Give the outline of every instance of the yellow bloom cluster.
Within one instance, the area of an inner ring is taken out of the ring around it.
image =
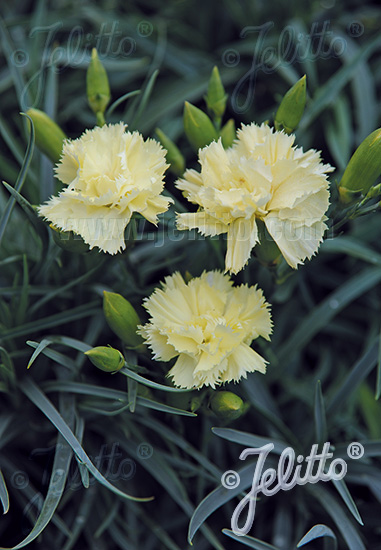
[[[154,353],[154,359],[168,361],[177,357],[176,362],[168,373],[176,386],[191,389],[208,385],[212,387],[224,382],[237,381],[249,372],[258,371],[264,373],[266,369],[266,360],[250,347],[252,340],[260,336],[268,340],[272,329],[269,307],[264,298],[261,290],[245,285],[234,287],[229,277],[218,271],[210,271],[190,280],[187,284],[178,272],[166,278],[164,284],[145,300],[145,306],[151,318],[146,325],[139,327],[139,332]]]
[[[56,177],[67,186],[58,196],[52,197],[43,205],[39,207],[39,214],[63,231],[71,231],[80,235],[90,248],[97,247],[110,254],[114,254],[125,248],[124,231],[134,212],[138,212],[153,224],[157,224],[157,215],[167,210],[171,200],[161,195],[164,186],[163,175],[168,166],[165,160],[166,152],[157,141],[150,139],[145,140],[138,132],[125,132],[126,124],[120,123],[107,125],[86,131],[79,139],[64,141],[61,160],[56,169]]]
[[[199,151],[200,173],[193,169],[186,171],[183,178],[175,183],[189,201],[199,206],[198,212],[178,214],[177,222],[178,228],[183,230],[197,228],[202,234],[211,236],[227,232],[226,270],[237,274],[248,262],[253,248],[259,240],[256,220],[262,220],[289,265],[294,268],[316,252],[326,229],[326,214],[329,204],[327,173],[333,170],[332,166],[322,164],[319,153],[313,149],[307,151],[293,146],[295,136],[276,131],[265,124],[259,126],[253,123],[238,130],[237,138],[232,147],[225,150],[220,140],[212,143]]]

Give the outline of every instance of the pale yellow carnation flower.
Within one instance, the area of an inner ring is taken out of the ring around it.
[[[293,147],[295,136],[275,131],[266,124],[259,126],[253,123],[238,130],[237,138],[232,147],[225,150],[220,140],[212,143],[199,151],[200,173],[192,169],[185,172],[184,177],[176,182],[177,187],[182,190],[187,199],[200,207],[198,212],[178,214],[177,225],[179,229],[198,229],[203,235],[211,236],[227,232],[226,270],[236,274],[248,263],[253,248],[259,240],[256,220],[262,220],[289,265],[294,268],[316,252],[326,229],[326,214],[329,204],[327,173],[333,170],[332,166],[322,164],[319,151],[311,150],[304,152],[302,148]]]
[[[171,200],[161,195],[164,186],[163,175],[168,166],[165,160],[166,152],[157,141],[150,139],[145,140],[138,132],[125,132],[126,124],[121,123],[107,125],[88,130],[78,139],[65,141],[60,162],[56,168],[56,177],[67,186],[59,195],[52,197],[43,205],[39,206],[39,214],[61,230],[73,232],[80,235],[90,248],[98,247],[105,252],[114,254],[125,248],[124,231],[134,212],[139,213],[152,223],[157,224],[157,215],[166,211]]]
[[[154,360],[169,361],[177,356],[177,361],[168,373],[176,386],[191,389],[208,385],[213,388],[221,383],[239,380],[250,372],[257,371],[264,373],[266,369],[266,360],[250,347],[252,340],[260,336],[268,340],[272,329],[272,324],[268,305],[265,301],[261,290],[244,284],[234,288],[229,276],[217,271],[210,271],[190,280],[187,284],[178,272],[166,278],[161,289],[156,289],[144,304],[150,316],[149,324],[139,327],[139,332],[154,353]]]

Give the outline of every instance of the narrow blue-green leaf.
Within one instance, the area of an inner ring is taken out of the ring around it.
[[[29,119],[31,127],[30,135],[27,149],[24,158],[23,163],[14,187],[14,190],[19,193],[21,190],[25,180],[32,157],[33,153],[35,136],[34,129],[33,120],[27,115],[21,112],[21,114]],[[16,202],[15,198],[11,197],[0,220],[0,246],[2,241],[8,221]]]
[[[119,372],[146,386],[165,391],[169,392],[180,393],[189,392],[189,389],[184,389],[167,386],[153,382],[139,375],[125,367],[119,371]]]
[[[327,408],[327,413],[330,414],[333,410],[337,410],[340,406],[342,402],[349,398],[352,394],[365,378],[366,378],[376,365],[379,358],[379,344],[378,339],[355,364],[339,388],[331,399]]]
[[[31,307],[29,311],[31,316],[43,305],[48,302],[54,298],[58,295],[63,293],[72,288],[83,283],[87,279],[93,275],[101,266],[106,259],[105,255],[102,262],[98,265],[82,274],[81,276],[70,281],[64,285],[58,285],[58,287],[52,291],[47,293]]]
[[[20,382],[20,386],[22,390],[27,396],[45,415],[57,429],[69,444],[77,456],[88,468],[90,472],[101,484],[120,497],[131,500],[144,502],[152,500],[153,497],[144,498],[134,497],[123,492],[111,484],[98,470],[91,461],[73,433],[56,409],[52,404],[31,379],[25,379]]]
[[[360,525],[364,525],[364,524],[358,510],[356,505],[348,489],[344,479],[339,480],[331,480],[349,510],[356,520]]]
[[[9,497],[7,487],[1,469],[0,470],[0,501],[2,505],[3,509],[3,514],[6,514],[9,510]]]
[[[349,550],[366,550],[366,549],[355,527],[352,522],[347,516],[339,503],[330,493],[325,487],[317,485],[307,485],[308,490],[320,503],[325,509],[328,514],[336,524],[346,542]]]
[[[350,105],[346,96],[343,95],[338,97],[333,106],[333,118],[329,112],[324,120],[323,125],[326,139],[332,156],[334,160],[335,165],[340,171],[344,171],[349,161],[352,143],[352,122]]]
[[[334,73],[331,77],[318,91],[307,109],[299,127],[300,130],[307,128],[324,109],[334,101],[339,93],[352,77],[359,66],[366,61],[371,54],[381,45],[381,37],[377,35],[372,39],[358,52],[353,57],[353,58],[340,69]]]
[[[278,408],[270,394],[265,384],[257,377],[249,377],[242,382],[243,386],[252,405],[270,422],[275,426],[285,440],[294,446],[298,444],[293,433],[285,424],[282,420]]]
[[[41,228],[43,223],[42,220],[39,220],[36,210],[33,207],[17,190],[7,183],[8,182],[3,181],[2,183],[7,190],[11,195],[11,199],[18,203],[21,208],[22,208],[28,219],[37,230],[41,233]]]
[[[13,363],[11,358],[7,350],[4,348],[0,346],[0,358],[2,362],[2,366],[3,376],[5,376],[8,381],[13,385],[15,385],[16,379],[15,371]]]
[[[37,346],[30,359],[27,366],[28,370],[32,365],[41,352],[42,353],[45,348],[51,344],[51,341],[48,339],[43,339],[40,343],[29,341],[25,342],[28,343],[26,344],[33,347]]]
[[[29,279],[28,264],[26,255],[24,253],[23,258],[23,280],[20,295],[18,307],[16,312],[15,321],[16,325],[21,324],[24,322],[28,306],[29,288]]]
[[[6,61],[7,61],[9,70],[11,74],[16,91],[21,110],[27,110],[30,104],[29,90],[24,80],[22,70],[13,61],[13,54],[16,48],[14,47],[13,43],[2,17],[0,15],[0,36]]]
[[[256,448],[272,443],[274,444],[274,448],[272,452],[280,455],[284,449],[285,449],[289,446],[287,444],[281,441],[274,440],[274,438],[270,438],[259,436],[229,428],[220,428],[216,427],[212,428],[212,432],[216,435],[226,440],[240,444],[246,447]]]
[[[47,494],[38,517],[31,531],[24,540],[12,548],[12,550],[17,550],[26,546],[38,537],[47,526],[52,518],[58,506],[63,494],[70,465],[72,456],[72,450],[60,434],[58,434],[54,460]],[[69,420],[71,415],[70,406],[71,399],[69,398],[68,402],[63,405],[63,414]],[[0,550],[9,550],[1,548]]]
[[[376,388],[375,395],[375,399],[379,400],[381,393],[381,330],[380,332],[378,348],[378,356],[377,373]]]
[[[108,530],[111,525],[116,517],[118,513],[119,506],[119,502],[115,499],[114,501],[108,509],[103,520],[99,526],[94,534],[94,539],[98,539],[104,532],[104,531]]]
[[[26,323],[20,326],[4,331],[0,338],[3,341],[21,336],[24,336],[28,334],[37,332],[77,320],[92,316],[98,313],[99,309],[99,302],[96,301],[59,313],[36,320],[33,322]]]
[[[40,352],[44,355],[58,364],[66,367],[71,370],[76,371],[76,366],[74,361],[69,357],[61,353],[47,347],[46,347]],[[37,343],[36,345],[29,343],[32,347],[37,347]]]
[[[197,450],[182,436],[162,423],[150,417],[138,417],[137,421],[160,435],[165,440],[171,441],[193,458],[202,466],[204,470],[210,472],[212,476],[219,480],[222,472],[212,463],[204,453]]]
[[[211,514],[228,502],[240,494],[251,485],[253,480],[254,468],[253,464],[249,464],[238,471],[240,478],[239,486],[233,489],[227,489],[221,485],[220,485],[210,493],[202,500],[194,511],[189,524],[188,535],[188,541],[191,543],[196,533]],[[266,460],[270,463],[269,459]]]
[[[229,537],[234,540],[241,543],[245,546],[252,549],[257,550],[280,550],[276,547],[260,540],[247,535],[242,536],[236,534],[232,531],[228,529],[223,529],[222,532]]]
[[[357,68],[351,81],[353,93],[353,112],[356,122],[356,145],[362,142],[374,129],[374,124],[378,113],[376,98],[376,80],[373,72],[365,60]],[[345,42],[346,46],[343,52],[343,58],[345,62],[350,63],[352,58],[360,51],[362,46],[357,44],[357,39],[351,39],[348,35],[336,30],[335,34],[338,34]]]
[[[289,360],[298,352],[305,347],[314,336],[322,329],[342,310],[353,301],[378,284],[381,280],[381,269],[372,267],[364,270],[350,279],[333,292],[307,315],[295,330],[288,336],[286,341],[277,354],[280,362],[284,360]]]
[[[62,381],[58,382],[49,382],[44,384],[45,391],[69,392],[100,397],[107,399],[111,399],[118,400],[128,405],[128,398],[127,393],[117,390],[106,388],[102,388],[94,385]],[[152,409],[179,415],[195,417],[197,416],[195,413],[175,408],[165,404],[161,403],[139,396],[137,396],[137,405]]]
[[[128,392],[128,396],[130,412],[134,412],[135,411],[137,395],[138,387],[138,383],[134,380],[128,377],[127,380]]]
[[[85,488],[88,489],[90,485],[89,475],[89,471],[86,466],[76,455],[75,456],[79,470],[82,483]],[[82,446],[85,424],[83,417],[77,416],[76,422],[75,435]]]
[[[106,118],[108,118],[117,107],[125,101],[130,98],[138,95],[141,94],[141,90],[136,90],[129,92],[120,97],[115,101],[113,102],[106,112]]]
[[[197,414],[187,411],[180,409],[164,404],[139,396],[138,395],[136,400],[137,404],[148,408],[172,414],[176,414],[184,416],[195,417],[197,416]]]
[[[337,541],[336,536],[330,528],[325,525],[321,524],[317,524],[309,530],[299,542],[297,545],[297,549],[312,541],[322,537],[328,537],[332,539],[333,543],[333,550],[337,550]]]
[[[314,414],[315,426],[315,430],[317,441],[319,444],[327,441],[327,430],[325,409],[323,395],[322,396],[321,383],[319,379],[316,384],[315,391]]]
[[[3,138],[5,142],[19,164],[22,165],[24,156],[24,153],[19,143],[19,139],[15,137],[12,133],[10,128],[6,120],[0,115],[0,134]]]
[[[352,237],[346,236],[340,236],[333,239],[326,239],[322,244],[320,248],[320,252],[339,254],[346,254],[352,257],[363,260],[377,266],[381,266],[381,255],[372,248],[368,246],[363,242]]]
[[[131,122],[131,126],[137,127],[136,126],[147,104],[150,97],[156,80],[159,73],[159,71],[157,68],[152,74],[149,79],[145,88],[142,96],[133,118]]]
[[[43,339],[51,343],[60,344],[64,345],[68,347],[84,353],[85,352],[92,348],[92,346],[81,341],[73,338],[57,335],[48,336]],[[33,347],[38,346],[38,342],[28,341],[27,340],[27,344]]]

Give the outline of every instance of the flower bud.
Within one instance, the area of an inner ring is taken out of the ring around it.
[[[201,406],[202,404],[202,399],[199,397],[201,396],[196,396],[192,398],[190,402],[190,408],[191,412],[195,413]]]
[[[297,127],[302,117],[304,111],[306,100],[306,77],[305,75],[296,82],[284,96],[275,116],[274,122],[275,124],[275,129],[278,131],[284,130],[287,134],[291,134]]]
[[[189,142],[196,151],[210,144],[212,141],[217,139],[217,132],[210,118],[202,111],[188,102],[185,102],[184,109],[184,129]]]
[[[87,92],[88,102],[91,108],[96,115],[99,113],[103,114],[111,98],[109,83],[106,71],[99,59],[96,48],[93,48],[91,59],[87,72],[86,78],[87,84]]]
[[[212,71],[212,73],[209,81],[207,94],[205,98],[206,103],[209,110],[213,115],[219,119],[221,119],[225,112],[227,99],[228,97],[223,86],[217,66],[215,66]]]
[[[166,157],[167,162],[170,164],[170,169],[175,175],[180,176],[184,173],[185,167],[185,161],[184,157],[178,148],[175,144],[163,131],[156,127],[156,133],[162,146],[167,150]]]
[[[89,251],[89,247],[83,240],[80,235],[76,234],[71,231],[62,231],[52,224],[48,225],[53,230],[53,234],[52,232],[54,242],[62,249],[69,252],[74,253],[81,254],[85,253]]]
[[[39,150],[43,153],[55,164],[59,161],[62,153],[63,142],[66,138],[65,134],[57,124],[45,113],[37,109],[29,109],[26,114],[32,119],[35,131],[35,142]]]
[[[231,147],[236,137],[236,131],[235,124],[233,119],[229,119],[225,125],[223,127],[220,132],[220,136],[222,141],[222,144],[225,149]]]
[[[130,348],[135,348],[142,344],[143,340],[136,332],[137,328],[140,323],[140,320],[135,310],[128,300],[119,294],[104,291],[103,310],[107,322],[112,331]]]
[[[349,204],[357,200],[361,194],[366,195],[381,172],[381,127],[373,132],[361,143],[352,156],[345,170],[339,185],[339,193],[341,202],[345,204]]]
[[[125,360],[121,352],[109,346],[99,346],[84,352],[93,364],[98,368],[103,371],[108,372],[116,372],[123,368],[125,364]]]
[[[240,417],[247,409],[247,407],[241,398],[232,392],[228,391],[220,391],[214,393],[210,401],[210,406],[213,412],[218,416],[223,419],[228,420],[234,420]]]

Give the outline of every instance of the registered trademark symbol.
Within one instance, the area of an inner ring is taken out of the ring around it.
[[[147,459],[151,458],[153,454],[153,449],[151,445],[147,443],[141,443],[137,448],[137,453],[140,458],[144,460]]]
[[[143,20],[138,25],[137,30],[139,35],[143,37],[147,37],[151,35],[153,31],[153,25],[149,21]]]
[[[356,38],[361,36],[364,32],[364,25],[359,21],[353,21],[348,27],[348,34],[353,37]]]
[[[362,444],[358,442],[353,442],[348,445],[347,450],[348,457],[352,459],[359,459],[364,455],[365,451],[365,450]]]

